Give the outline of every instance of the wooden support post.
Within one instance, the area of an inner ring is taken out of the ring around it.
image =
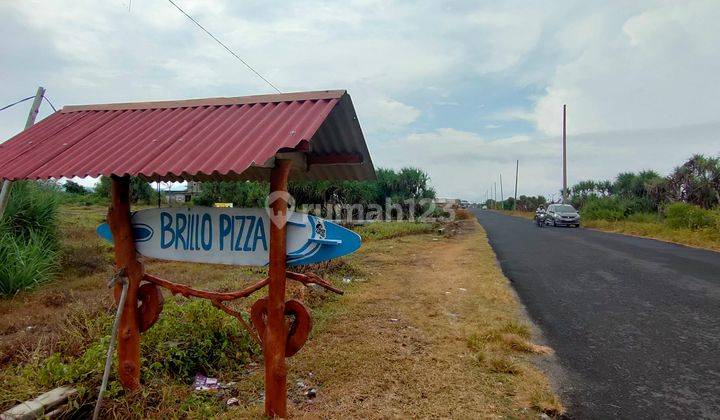
[[[263,343],[265,370],[265,414],[270,417],[287,417],[287,400],[285,350],[288,331],[286,327],[285,318],[286,258],[286,225],[287,201],[282,196],[269,204],[271,212],[276,215],[270,224],[269,275],[270,281],[269,285],[266,327],[264,332]],[[292,161],[283,159],[276,159],[270,178],[270,193],[287,192],[287,183]]]
[[[129,283],[126,300],[121,315],[118,336],[118,371],[120,382],[126,390],[134,390],[140,388],[140,329],[138,305],[138,290],[143,274],[143,267],[137,259],[131,222],[129,190],[131,185],[129,176],[122,177],[112,176],[111,195],[111,201],[107,218],[114,240],[115,261],[118,269],[124,269]],[[118,297],[122,287],[117,283],[115,292]]]

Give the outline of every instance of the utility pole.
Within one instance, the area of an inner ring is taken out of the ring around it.
[[[566,105],[563,105],[563,180],[562,201],[563,205],[567,200],[567,157],[566,134]]]
[[[493,205],[494,209],[497,209],[497,184],[495,181],[494,185],[493,200]]]
[[[501,210],[505,209],[504,208],[504,203],[503,186],[502,179],[502,175],[500,172],[500,196]]]
[[[513,210],[516,210],[517,204],[517,196],[518,182],[519,164],[519,160],[517,160],[516,163],[516,169],[515,186],[514,195]]]
[[[45,91],[44,87],[38,87],[38,88],[27,119],[24,130],[26,130],[33,125],[37,116]],[[4,180],[0,194],[0,218],[1,220],[9,200],[12,184],[11,180]]]

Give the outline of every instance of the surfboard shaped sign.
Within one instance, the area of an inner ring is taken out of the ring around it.
[[[219,264],[265,266],[269,261],[270,218],[264,208],[226,208],[192,207],[188,208],[164,208],[140,210],[131,215],[136,249],[142,256],[166,260]],[[361,246],[361,239],[358,234],[329,221],[301,213],[291,213],[287,223],[287,266],[321,262],[354,252]],[[113,238],[108,224],[104,223],[96,229],[100,237],[112,242]]]

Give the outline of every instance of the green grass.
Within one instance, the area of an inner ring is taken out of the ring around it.
[[[44,184],[27,181],[14,183],[8,205],[0,223],[0,296],[11,296],[18,292],[51,280],[57,272],[59,265],[58,259],[57,198],[58,193]]]
[[[30,232],[27,237],[18,237],[0,226],[0,296],[11,296],[20,291],[32,288],[37,285],[51,280],[57,272],[59,266],[58,259],[57,243],[50,235],[43,233]]]
[[[160,387],[169,386],[182,386],[188,388],[196,372],[223,377],[238,375],[253,357],[260,354],[260,349],[243,329],[235,318],[213,307],[208,301],[177,299],[170,298],[165,304],[164,309],[158,322],[142,336],[142,379],[145,384],[156,384]],[[112,316],[104,314],[82,323],[73,320],[68,322],[66,334],[71,335],[97,334],[90,345],[77,357],[70,357],[57,353],[45,358],[36,358],[27,363],[4,370],[0,376],[0,406],[32,398],[54,387],[68,385],[76,387],[80,392],[73,404],[75,408],[92,402],[102,377],[112,321]],[[116,360],[110,379],[107,407],[112,410],[126,403],[124,393],[116,377],[117,365]],[[136,406],[131,409],[144,413],[151,408],[152,401],[136,401]],[[188,408],[198,408],[197,401],[191,400],[203,397],[189,395],[190,401],[184,401]],[[214,399],[217,411],[223,408],[224,402]]]
[[[695,230],[709,228],[720,229],[720,211],[714,211],[705,209],[686,203],[673,203],[664,208],[665,222],[671,228],[682,228]]]
[[[430,233],[435,230],[435,226],[430,223],[426,223],[403,221],[394,221],[390,222],[379,222],[367,224],[353,229],[365,240],[380,239],[389,239],[409,235]]]

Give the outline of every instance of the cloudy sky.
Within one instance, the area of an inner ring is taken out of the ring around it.
[[[568,103],[569,183],[588,178],[613,178],[618,172],[651,168],[666,173],[692,153],[720,154],[720,1],[484,2],[364,1],[320,2],[175,0],[284,92],[346,88],[352,96],[376,167],[418,166],[429,172],[439,195],[480,201],[502,172],[506,196],[512,189],[516,159],[520,160],[519,194],[558,195],[561,179],[561,143],[562,103]],[[180,14],[167,0],[60,1],[0,0],[0,106],[31,94],[42,84],[55,105],[246,95],[268,93],[272,90]],[[0,138],[5,140],[23,128],[28,103],[0,112]],[[52,111],[44,104],[41,117]]]

